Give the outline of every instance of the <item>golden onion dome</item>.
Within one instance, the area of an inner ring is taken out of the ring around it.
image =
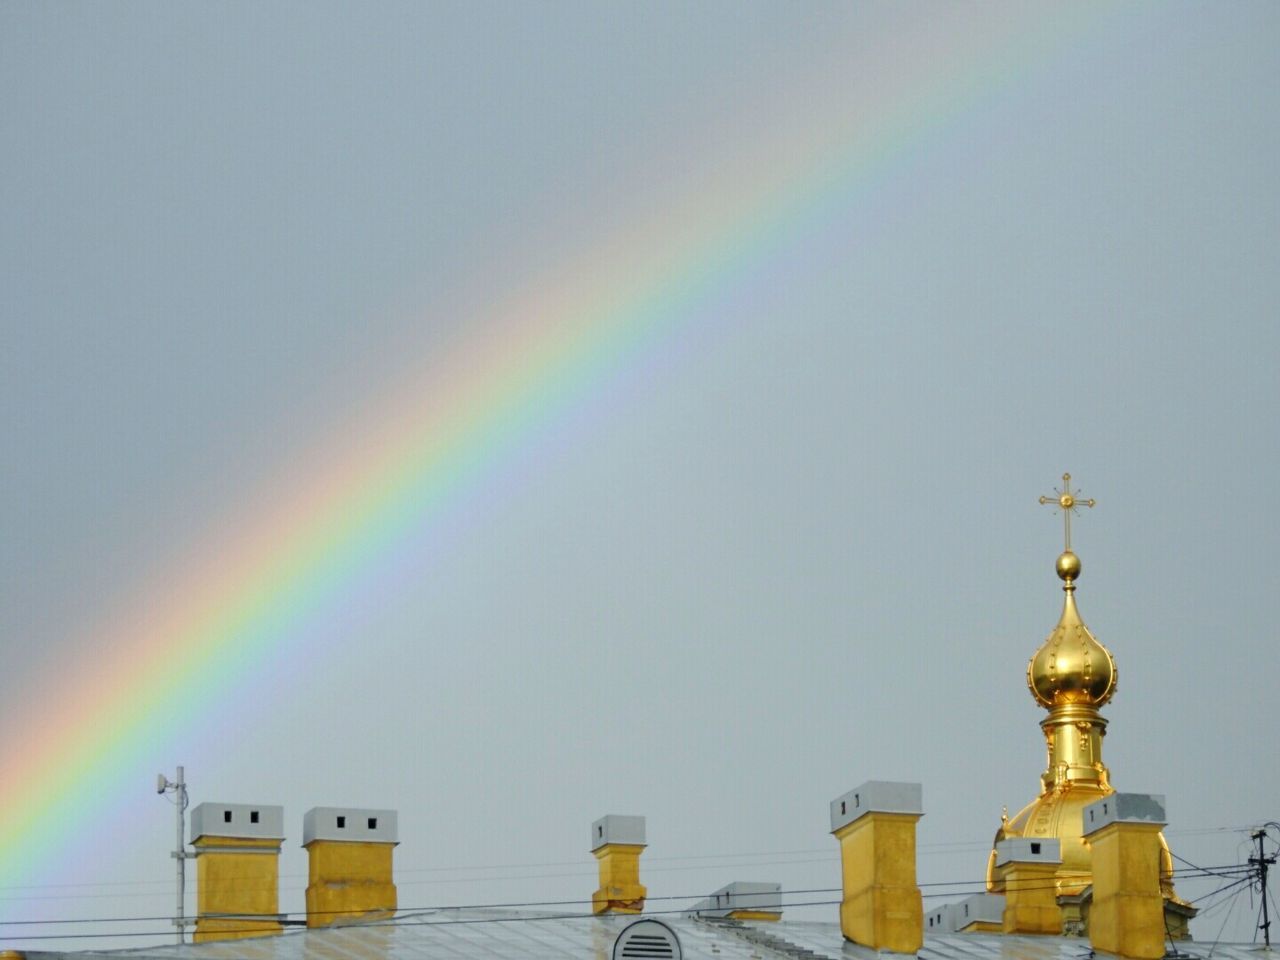
[[[1093,635],[1081,619],[1074,600],[1075,583],[1083,569],[1078,557],[1068,549],[1058,557],[1056,564],[1057,575],[1064,581],[1065,600],[1061,617],[1057,625],[1029,662],[1027,670],[1028,685],[1034,698],[1045,708],[1068,704],[1085,704],[1096,707],[1107,703],[1114,694],[1118,672],[1112,655]]]

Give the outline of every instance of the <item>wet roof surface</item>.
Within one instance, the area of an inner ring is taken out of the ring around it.
[[[610,960],[617,935],[641,917],[572,915],[490,910],[442,910],[399,918],[390,922],[291,932],[279,936],[182,946],[176,944],[124,950],[71,952],[26,951],[30,959],[72,957],[78,960],[338,960],[457,960],[563,958]],[[675,931],[685,957],[700,960],[771,960],[775,958],[874,958],[877,952],[845,941],[837,923],[793,921],[767,922],[728,922],[670,915],[655,917]],[[927,936],[917,956],[923,960],[1085,960],[1093,955],[1087,939],[975,933]],[[1178,954],[1196,960],[1259,960],[1260,948],[1245,945],[1213,945],[1184,941],[1178,943]]]

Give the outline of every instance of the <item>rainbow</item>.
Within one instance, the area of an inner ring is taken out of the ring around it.
[[[0,883],[10,889],[64,876],[88,836],[84,784],[92,784],[99,824],[104,806],[135,816],[141,790],[113,772],[154,754],[156,731],[180,716],[189,729],[198,726],[262,658],[283,659],[306,643],[309,618],[370,585],[397,551],[439,528],[460,496],[502,467],[514,450],[591,402],[601,387],[660,350],[710,302],[767,264],[771,256],[837,214],[846,215],[900,161],[1043,59],[1053,56],[1099,17],[1041,9],[1030,14],[951,9],[888,40],[879,51],[886,83],[836,122],[824,115],[788,131],[786,142],[757,143],[752,155],[727,157],[713,179],[687,183],[648,213],[633,212],[603,246],[597,246],[467,323],[474,332],[333,434],[304,464],[291,463],[239,515],[220,525],[221,539],[195,544],[175,576],[108,617],[81,640],[85,656],[36,681],[28,701],[3,706],[6,738],[0,770],[6,813],[0,820]],[[23,905],[5,904],[9,916]]]

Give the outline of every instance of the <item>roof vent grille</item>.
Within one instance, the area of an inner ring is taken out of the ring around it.
[[[674,955],[671,943],[664,936],[652,936],[636,935],[631,937],[621,951],[621,957],[655,957],[670,958]]]
[[[613,953],[614,960],[682,960],[682,949],[678,938],[672,929],[660,921],[645,919],[631,924],[622,931],[615,942]]]

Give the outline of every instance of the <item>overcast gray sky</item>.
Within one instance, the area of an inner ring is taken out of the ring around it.
[[[591,283],[613,250],[638,259],[685,249],[695,214],[715,229],[674,261],[702,277],[696,296],[659,309],[681,269],[658,274],[644,341],[497,450],[434,521],[393,541],[396,558],[343,582],[300,640],[255,649],[246,668],[200,686],[176,715],[150,717],[111,778],[82,782],[65,855],[4,874],[3,919],[163,915],[172,908],[172,809],[152,793],[154,773],[185,763],[194,799],[284,804],[282,910],[302,909],[301,815],[314,804],[398,808],[402,906],[583,898],[595,887],[586,827],[605,812],[646,814],[650,839],[642,872],[652,896],[702,895],[734,879],[781,881],[790,890],[839,884],[826,801],[867,778],[922,781],[921,880],[979,882],[1000,811],[1032,800],[1045,757],[1023,668],[1059,616],[1060,519],[1035,503],[1068,470],[1098,506],[1076,524],[1082,615],[1119,661],[1105,754],[1117,788],[1166,794],[1173,850],[1202,865],[1239,862],[1246,827],[1280,817],[1275,757],[1278,347],[1280,8],[1270,3],[1090,5],[468,4],[7,4],[0,7],[0,325],[0,691],[10,756],[69,711],[49,677],[72,667],[128,676],[105,625],[165,604],[214,535],[238,536],[318,449],[339,463],[361,458],[360,429],[408,414],[385,406],[474,342],[511,343],[545,291]],[[1256,906],[1241,902],[1226,935],[1248,940]],[[1226,909],[1193,928],[1211,939]]]

